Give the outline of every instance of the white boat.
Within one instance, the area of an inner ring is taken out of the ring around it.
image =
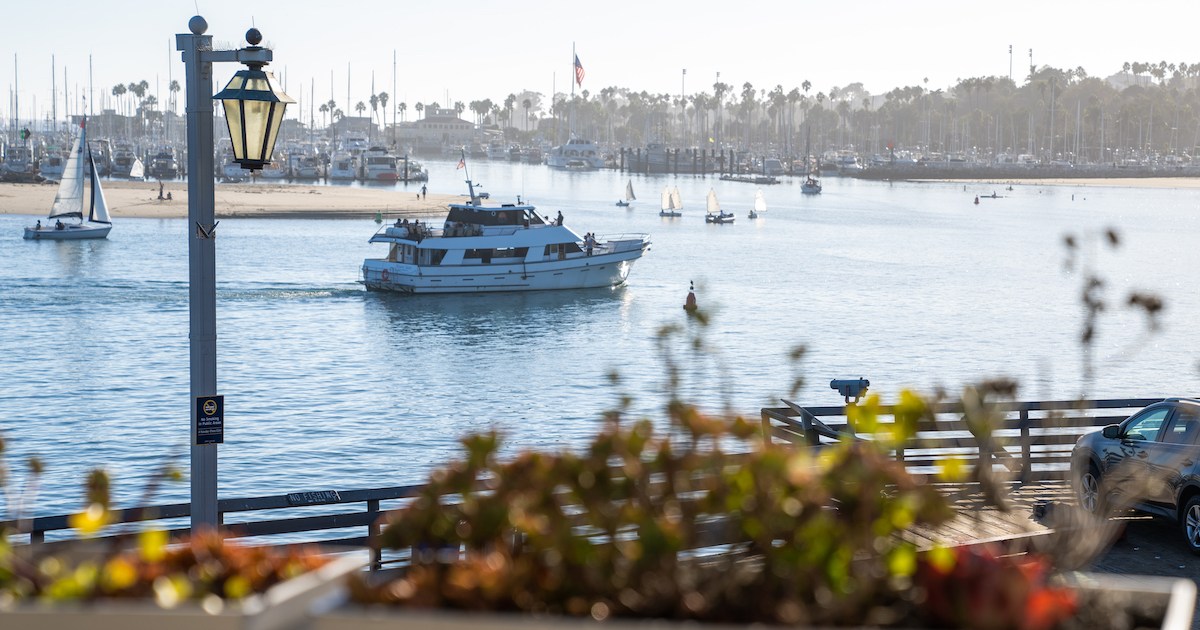
[[[450,204],[443,226],[439,229],[422,222],[400,222],[381,228],[369,241],[388,244],[388,252],[385,258],[365,260],[361,268],[366,289],[414,294],[518,291],[614,287],[625,282],[633,265],[650,247],[649,235],[640,234],[605,237],[581,236],[562,224],[561,213],[555,222],[539,216],[534,206],[520,203],[484,206],[468,179],[469,202]]]
[[[615,205],[622,207],[628,207],[632,201],[636,200],[636,197],[634,193],[631,180],[629,180],[626,187],[624,200],[618,200]]]
[[[363,171],[362,178],[366,181],[377,181],[396,182],[400,177],[396,156],[392,155],[385,147],[372,147],[362,155],[363,163]]]
[[[44,225],[39,220],[36,226],[24,228],[24,238],[32,240],[73,240],[106,238],[112,226],[105,198],[92,154],[86,140],[86,118],[80,126],[80,134],[73,146],[61,179],[49,216],[56,223]],[[83,220],[84,202],[87,193],[85,183],[90,183],[90,202],[88,206],[88,221]],[[75,218],[76,222],[64,222],[63,218],[68,219]]]
[[[681,196],[677,187],[672,190],[665,186],[662,194],[660,216],[667,217],[680,217],[682,208]]]
[[[721,210],[714,190],[710,189],[707,198],[707,213],[704,220],[708,223],[715,223],[720,224],[731,223],[735,220],[734,214]]]
[[[289,158],[287,154],[276,150],[273,161],[264,165],[259,174],[259,176],[265,179],[284,179],[289,177],[289,173],[288,162]]]
[[[322,175],[322,170],[320,162],[314,155],[296,154],[292,154],[290,158],[290,166],[291,178],[298,180],[312,180],[319,179]]]
[[[0,169],[0,181],[31,182],[37,181],[39,174],[37,161],[33,159],[33,155],[31,149],[25,146],[9,147]]]
[[[498,140],[493,140],[488,143],[487,150],[487,158],[490,160],[509,160],[509,155],[508,150],[502,141]]]
[[[65,169],[69,154],[58,149],[54,149],[48,153],[46,157],[42,159],[39,165],[39,171],[41,176],[48,180],[56,181],[60,180]]]
[[[339,152],[332,157],[329,169],[329,178],[333,180],[354,180],[358,178],[358,157],[348,152]]]
[[[598,169],[604,167],[604,161],[598,146],[590,140],[575,138],[571,138],[566,144],[555,147],[546,155],[546,164],[554,168],[578,170],[585,170]]]
[[[755,196],[753,206],[749,214],[749,218],[752,219],[758,218],[760,213],[766,212],[766,203],[761,190],[757,190]]]

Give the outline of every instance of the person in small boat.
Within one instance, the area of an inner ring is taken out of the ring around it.
[[[61,220],[56,220],[55,230],[60,230],[64,229],[64,225]]]
[[[42,227],[41,223],[40,218],[37,222],[35,229],[35,230],[39,231],[43,228]]]

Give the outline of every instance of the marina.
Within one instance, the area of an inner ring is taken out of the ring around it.
[[[711,409],[731,408],[752,416],[787,393],[794,374],[808,376],[797,399],[835,402],[822,379],[861,372],[886,397],[906,387],[955,391],[966,383],[1001,375],[1017,378],[1028,398],[1067,399],[1077,396],[1167,396],[1200,388],[1186,320],[1200,299],[1186,288],[1200,230],[1187,189],[1015,185],[1002,205],[973,206],[975,194],[991,194],[992,185],[879,183],[844,178],[827,181],[821,196],[803,195],[796,179],[771,188],[770,211],[736,231],[704,223],[701,211],[665,219],[652,208],[613,208],[612,191],[624,188],[630,176],[610,171],[578,173],[508,162],[473,163],[471,176],[487,183],[496,201],[521,199],[539,208],[561,209],[568,223],[598,233],[649,233],[655,244],[622,287],[487,295],[402,296],[363,290],[359,269],[378,247],[368,243],[374,211],[346,211],[346,219],[304,219],[280,206],[281,218],[254,218],[254,206],[220,223],[217,298],[221,382],[229,410],[226,443],[220,453],[221,497],[279,494],[315,487],[367,488],[415,483],[457,450],[457,438],[469,430],[503,430],[508,450],[577,444],[591,435],[602,411],[630,394],[635,413],[661,418],[663,366],[657,331],[665,324],[687,325],[681,305],[693,279],[699,304],[714,318],[699,334],[721,355],[687,361],[681,393]],[[21,233],[34,215],[0,215],[0,250],[20,252],[0,273],[0,408],[4,408],[8,457],[38,454],[53,463],[42,477],[39,514],[61,513],[78,506],[77,481],[93,465],[110,469],[118,502],[131,504],[160,464],[183,456],[187,442],[187,263],[184,219],[124,217],[116,214],[121,227],[106,240],[76,243],[22,242]],[[1137,313],[1114,307],[1097,337],[1095,377],[1081,373],[1079,277],[1065,270],[1064,234],[1095,240],[1109,226],[1121,231],[1122,247],[1092,261],[1110,280],[1113,301],[1133,287],[1160,292],[1168,304],[1154,333]],[[634,188],[653,190],[678,186],[686,199],[702,199],[711,187],[724,199],[749,195],[744,183],[634,175]],[[342,194],[378,192],[362,186],[284,187],[272,196],[281,206],[311,204],[313,189]],[[453,161],[430,161],[432,182],[460,182],[432,190],[451,199],[463,186]],[[53,396],[44,374],[70,374],[72,397]],[[185,500],[187,487],[168,483],[160,492],[164,501]],[[106,321],[105,335],[62,336]],[[444,221],[446,202],[413,218]],[[521,378],[494,378],[510,365],[521,365]],[[801,364],[787,358],[798,344],[808,348]],[[690,356],[682,338],[664,349]],[[1163,364],[1179,366],[1169,383],[1162,380]],[[623,377],[617,389],[606,383],[612,369]],[[1020,338],[1019,352],[1002,340]],[[1180,263],[1159,266],[1163,255]]]

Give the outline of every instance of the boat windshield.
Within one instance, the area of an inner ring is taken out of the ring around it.
[[[458,205],[451,205],[447,220],[451,223],[458,222],[468,224],[487,226],[520,225],[527,221],[532,225],[547,224],[546,220],[541,217],[529,206],[519,206],[506,204],[498,207],[477,207]]]

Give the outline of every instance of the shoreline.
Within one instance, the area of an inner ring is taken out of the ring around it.
[[[443,216],[449,203],[464,201],[465,195],[429,193],[424,200],[417,198],[419,189],[381,188],[261,182],[252,184],[215,184],[215,214],[217,219],[242,218],[315,219],[374,219],[378,213],[385,218],[422,218]],[[187,182],[164,182],[164,191],[173,195],[171,200],[158,200],[158,183],[106,179],[103,189],[113,218],[187,218]],[[893,181],[992,186],[1117,187],[1148,189],[1175,189],[1200,190],[1200,177],[1124,178],[974,178],[899,178]],[[0,215],[23,215],[45,217],[53,202],[58,185],[51,183],[32,184],[0,183]]]
[[[1200,178],[1196,177],[1088,178],[992,178],[967,177],[963,178],[900,178],[891,181],[907,181],[917,183],[950,183],[1000,185],[1045,186],[1108,187],[1116,187],[1150,189],[1200,189]]]
[[[465,200],[465,195],[428,193],[425,199],[419,199],[419,189],[352,187],[276,183],[226,184],[217,183],[215,189],[215,219],[252,218],[374,219],[379,212],[384,218],[441,216],[445,214],[449,203]],[[164,194],[171,193],[172,200],[159,200],[159,182],[103,180],[104,194],[113,218],[186,218],[188,213],[187,182],[164,182]],[[0,187],[0,215],[23,215],[46,217],[58,189],[56,183],[25,184],[21,183],[2,183]]]

